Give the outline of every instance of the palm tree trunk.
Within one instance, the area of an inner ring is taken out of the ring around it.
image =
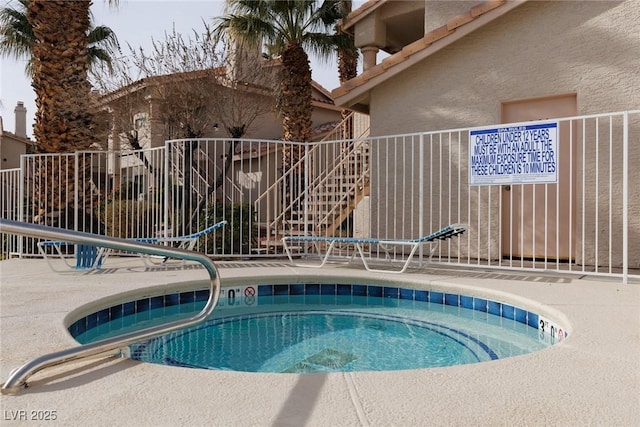
[[[307,54],[301,46],[296,44],[289,44],[284,49],[281,56],[283,65],[281,70],[279,102],[283,118],[284,141],[307,142],[311,140],[312,108],[311,104],[312,88],[311,70]],[[304,191],[304,163],[298,161],[302,159],[305,148],[301,145],[290,146],[285,145],[283,156],[283,171],[289,171],[294,165],[296,169],[291,171],[290,179],[284,180],[283,197],[287,204]]]
[[[33,28],[35,41],[32,47],[33,67],[33,76],[32,85],[36,94],[36,109],[34,131],[37,151],[41,153],[67,153],[89,149],[96,140],[94,133],[96,127],[90,106],[91,88],[87,78],[87,30],[90,24],[89,17],[90,0],[63,1],[55,0],[30,0],[27,6],[27,17]],[[50,182],[57,182],[57,188],[40,189],[40,201],[50,210],[58,209],[62,210],[72,208],[73,195],[75,191],[75,162],[60,162],[55,169],[50,164],[38,173],[48,178]],[[78,162],[78,206],[91,206],[91,199],[88,184],[90,180],[88,160]],[[48,174],[57,172],[61,175],[54,177]]]
[[[355,78],[357,75],[358,51],[354,43],[354,36],[349,37],[350,42],[348,47],[342,47],[338,49],[338,60],[339,82],[342,84],[351,79]],[[352,10],[352,0],[341,0],[341,13],[346,17]]]
[[[282,67],[281,72],[279,102],[281,107],[283,119],[284,141],[309,141],[311,137],[312,109],[310,100],[312,95],[311,82],[311,70],[307,54],[299,44],[289,44],[282,53]]]
[[[357,75],[358,51],[355,45],[353,35],[348,38],[350,42],[348,47],[342,47],[338,49],[338,62],[339,80],[340,84],[343,84],[347,81],[356,77]],[[341,0],[341,14],[345,17],[352,11],[352,0]],[[345,139],[349,139],[353,138],[353,127],[351,123],[344,122],[345,124],[345,129],[343,129],[343,134]],[[341,114],[343,121],[351,114],[350,110],[342,109]]]

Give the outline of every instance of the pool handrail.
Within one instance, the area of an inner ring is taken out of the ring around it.
[[[202,253],[169,247],[156,245],[89,233],[81,232],[10,220],[0,219],[0,233],[13,234],[38,238],[56,240],[63,240],[68,242],[98,246],[106,248],[181,259],[198,262],[206,269],[210,277],[210,293],[209,298],[203,309],[197,314],[191,317],[155,326],[67,349],[41,356],[12,371],[8,379],[2,386],[1,390],[2,394],[16,394],[20,389],[28,387],[26,380],[35,373],[47,368],[95,356],[103,357],[121,355],[126,352],[126,347],[130,344],[162,335],[177,329],[194,325],[206,319],[213,311],[218,301],[220,293],[220,280],[217,268],[211,259]]]

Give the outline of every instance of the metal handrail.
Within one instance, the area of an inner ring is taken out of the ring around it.
[[[210,277],[210,296],[204,308],[195,316],[129,333],[41,356],[12,371],[9,378],[2,386],[1,390],[2,394],[15,394],[22,388],[27,386],[26,380],[35,373],[46,368],[94,356],[111,356],[122,355],[125,348],[130,344],[155,337],[182,328],[194,325],[206,319],[213,311],[218,301],[220,292],[220,281],[218,272],[213,262],[205,255],[201,253],[145,243],[82,232],[66,230],[10,220],[0,219],[0,233],[24,235],[43,239],[58,240],[79,244],[85,244],[113,249],[200,262],[208,272]]]
[[[282,187],[282,182],[287,179],[290,174],[292,174],[295,169],[299,169],[301,164],[305,158],[310,158],[318,151],[319,151],[322,144],[317,143],[313,145],[303,158],[299,159],[297,163],[293,165],[286,171],[274,182],[253,202],[255,211],[258,212],[260,204],[265,200],[269,200],[269,195],[274,191]],[[346,123],[353,123],[356,113],[352,112],[335,126],[320,142],[324,142],[347,139],[343,133],[343,129]],[[273,220],[269,222],[268,226],[271,228],[275,227],[275,224],[284,217],[284,211],[288,210],[294,203],[293,201],[289,206],[285,207],[281,213]]]

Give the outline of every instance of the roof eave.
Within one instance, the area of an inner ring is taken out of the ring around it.
[[[349,13],[349,14],[343,22],[341,27],[343,31],[350,30],[355,24],[371,14],[385,3],[388,1],[386,0],[369,0],[363,4],[358,8]]]
[[[314,88],[324,95],[324,96],[332,101],[331,92],[315,80],[312,80],[311,83],[313,88]]]
[[[407,46],[401,51],[387,58],[380,63],[355,78],[350,80],[332,92],[332,96],[336,105],[362,112],[365,104],[368,113],[369,92],[375,87],[455,42],[481,27],[514,9],[528,0],[509,0],[500,6],[481,15],[464,25],[451,29],[449,23],[429,33],[423,38]],[[432,41],[434,37],[438,39]]]
[[[333,103],[323,101],[314,99],[312,99],[311,102],[312,107],[314,107],[327,110],[338,111],[342,111],[341,107],[337,106]]]
[[[27,146],[31,146],[36,142],[27,138],[25,138],[4,130],[0,135],[0,139],[4,139],[13,141],[17,143],[21,143]]]

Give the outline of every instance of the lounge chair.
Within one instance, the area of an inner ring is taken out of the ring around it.
[[[100,249],[94,246],[82,245],[76,245],[73,243],[61,241],[41,241],[36,244],[39,252],[47,262],[53,271],[58,271],[50,261],[50,257],[54,256],[63,260],[66,266],[71,269],[84,270],[97,269],[101,267],[103,261],[102,257],[98,256]],[[67,249],[75,246],[75,258],[71,258],[63,252],[63,248]],[[47,254],[47,248],[51,248],[52,253]]]
[[[70,269],[83,270],[96,270],[100,268],[111,253],[111,249],[85,245],[75,245],[75,264],[71,262],[69,257],[64,254],[62,248],[74,246],[73,243],[61,241],[42,241],[37,244],[39,252],[47,262],[53,271],[58,271],[50,261],[51,255],[61,258]],[[227,221],[221,221],[198,232],[187,235],[172,237],[135,238],[130,240],[142,243],[157,244],[157,245],[166,244],[174,245],[178,248],[186,250],[193,250],[199,238],[207,234],[215,231],[226,225]],[[146,254],[139,254],[147,268],[159,265],[160,263],[152,261],[152,257]],[[53,253],[47,254],[47,248],[53,248]],[[161,263],[164,263],[167,259],[162,257]]]
[[[284,248],[290,261],[296,266],[321,268],[326,264],[336,244],[342,243],[355,246],[356,250],[347,262],[351,262],[358,254],[361,258],[366,270],[373,272],[400,273],[405,272],[415,253],[420,246],[424,244],[432,244],[429,256],[430,260],[437,248],[437,244],[443,240],[450,239],[463,233],[467,230],[467,226],[463,224],[451,224],[437,231],[423,237],[409,240],[365,238],[333,237],[301,236],[287,236],[282,239]],[[389,270],[375,269],[370,267],[367,261],[365,253],[364,245],[376,245],[382,249],[386,254],[386,258],[390,260],[389,251],[393,246],[410,246],[410,252],[400,270]],[[292,256],[292,248],[289,244],[294,243],[312,243],[315,247],[321,259],[320,264],[305,264],[295,263]],[[327,243],[329,244],[323,256],[320,243]]]

